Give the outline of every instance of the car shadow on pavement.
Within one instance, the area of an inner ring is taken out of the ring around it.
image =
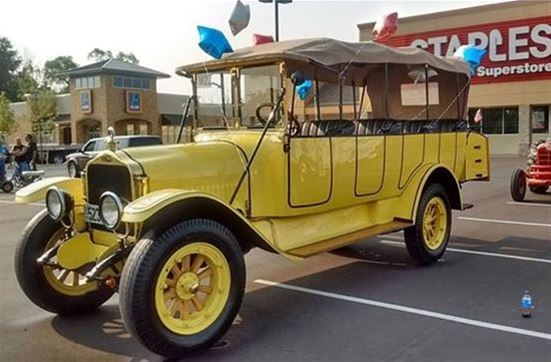
[[[51,323],[54,330],[59,334],[67,339],[79,344],[98,350],[130,357],[132,361],[161,361],[160,357],[153,354],[145,349],[139,342],[132,338],[124,326],[117,305],[105,305],[95,311],[75,316],[57,316],[53,318]]]

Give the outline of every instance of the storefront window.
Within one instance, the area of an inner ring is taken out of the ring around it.
[[[518,134],[519,130],[519,116],[518,107],[500,107],[498,108],[486,108],[482,110],[482,130],[484,134]],[[474,116],[478,110],[474,108],[469,110],[469,120],[473,125]]]
[[[532,133],[549,133],[549,111],[550,105],[540,105],[538,106],[531,106],[531,121]]]

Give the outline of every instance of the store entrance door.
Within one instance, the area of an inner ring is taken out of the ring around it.
[[[530,108],[530,120],[532,139],[533,143],[543,139],[544,140],[551,136],[551,131],[549,125],[551,106],[549,105],[532,105]]]

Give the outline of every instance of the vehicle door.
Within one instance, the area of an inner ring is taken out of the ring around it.
[[[96,152],[97,140],[90,140],[83,146],[82,151],[77,157],[77,162],[80,169],[83,170],[85,167],[88,161],[95,156]]]
[[[332,183],[333,175],[331,138],[320,130],[316,122],[305,121],[297,135],[291,136],[289,143],[288,162],[288,202],[290,207],[296,208],[322,205],[330,201],[332,190]]]
[[[488,140],[485,136],[475,132],[469,132],[467,136],[466,145],[465,170],[465,179],[467,180],[488,179],[490,174],[489,165],[489,155]]]

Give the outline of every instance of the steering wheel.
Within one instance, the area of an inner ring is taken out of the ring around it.
[[[289,129],[289,133],[291,136],[295,136],[299,134],[301,125],[300,124],[295,118],[291,117],[288,127]]]
[[[257,118],[262,125],[265,126],[268,121],[268,120],[263,117],[260,112],[263,108],[270,107],[271,110],[272,108],[273,110],[274,106],[271,102],[265,102],[267,103],[262,103],[257,106],[256,109],[255,113]]]

